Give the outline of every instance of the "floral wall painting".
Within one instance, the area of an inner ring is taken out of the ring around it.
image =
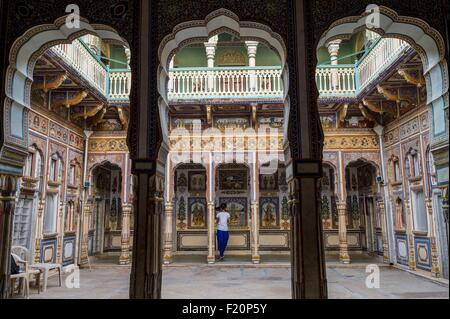
[[[186,228],[186,222],[185,224],[186,216],[186,204],[185,200],[183,196],[181,196],[178,205],[178,216],[177,221],[178,219],[177,227],[182,230]]]
[[[189,198],[188,201],[188,227],[192,229],[194,228],[205,229],[206,227],[206,199],[204,198]]]
[[[260,199],[260,228],[279,228],[280,224],[279,203],[279,198],[275,197],[264,197]]]

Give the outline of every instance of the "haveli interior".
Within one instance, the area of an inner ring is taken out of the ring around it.
[[[360,29],[350,34],[324,35],[318,45],[315,79],[319,95],[317,103],[324,136],[323,161],[319,201],[323,243],[327,255],[337,255],[342,263],[351,263],[352,254],[370,254],[401,268],[448,279],[448,135],[448,93],[439,111],[430,106],[431,87],[444,86],[437,77],[425,78],[429,62],[415,44],[401,37],[391,37],[366,29]],[[202,255],[205,263],[215,263],[215,230],[212,222],[216,206],[225,202],[232,217],[228,254],[245,256],[254,263],[264,263],[265,255],[281,259],[290,255],[293,244],[291,206],[295,204],[290,188],[293,172],[287,125],[290,120],[286,48],[263,38],[254,37],[250,40],[231,30],[219,30],[205,40],[194,39],[178,44],[169,43],[170,52],[167,56],[167,78],[160,76],[158,85],[165,91],[159,100],[160,122],[166,141],[163,180],[164,221],[161,225],[163,261],[166,265],[177,261],[177,256]],[[130,120],[130,95],[132,86],[131,51],[126,45],[88,34],[64,43],[58,43],[41,52],[33,68],[28,121],[23,127],[13,109],[22,109],[14,100],[11,105],[10,136],[23,136],[25,129],[28,133],[26,161],[17,187],[10,250],[39,269],[51,265],[87,267],[89,256],[107,254],[117,257],[117,263],[128,264],[132,262],[135,219],[133,205],[138,180],[132,173],[132,162],[127,142]]]

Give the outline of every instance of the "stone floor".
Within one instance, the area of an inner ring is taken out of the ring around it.
[[[243,263],[239,257],[230,258],[222,263],[211,265],[195,263],[196,258],[186,258],[187,263],[177,263],[163,269],[162,297],[169,299],[179,298],[204,299],[226,298],[233,299],[247,298],[251,299],[278,298],[290,298],[290,270],[289,263],[285,262],[261,264],[255,267],[249,263]],[[366,298],[388,299],[393,298],[449,298],[449,287],[399,269],[380,264],[380,289],[370,289],[365,286],[366,275],[365,267],[370,259],[364,261],[364,257],[361,262],[348,265],[342,265],[331,260],[327,265],[327,274],[329,297],[334,299],[347,298],[359,299]],[[128,298],[130,266],[119,266],[107,261],[112,258],[106,258],[92,263],[92,269],[80,269],[80,288],[67,288],[63,279],[63,287],[58,287],[57,277],[50,278],[48,289],[45,293],[37,294],[37,290],[32,289],[30,298],[37,299],[53,299],[62,298],[66,299],[81,298],[93,299],[110,298]]]

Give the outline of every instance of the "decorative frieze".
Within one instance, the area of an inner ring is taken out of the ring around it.
[[[400,138],[403,139],[411,135],[419,132],[420,130],[420,125],[419,120],[418,118],[414,118],[414,119],[400,126]]]
[[[324,148],[327,149],[343,149],[341,148],[348,149],[379,149],[379,144],[378,139],[375,135],[358,136],[352,135],[354,136],[349,135],[347,136],[325,136],[324,143]]]
[[[39,115],[32,111],[29,111],[29,119],[28,117],[29,123],[29,128],[43,134],[47,134],[48,132],[49,122],[46,118]]]
[[[89,152],[105,152],[109,151],[114,152],[128,152],[128,146],[127,148],[126,138],[119,138],[116,137],[112,138],[105,138],[97,139],[91,138],[89,141]]]
[[[54,122],[50,121],[49,128],[49,136],[54,138],[61,142],[68,143],[69,134],[69,130],[62,126],[57,124]]]

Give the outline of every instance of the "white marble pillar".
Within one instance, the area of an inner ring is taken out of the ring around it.
[[[216,48],[218,40],[218,36],[217,35],[212,37],[207,41],[209,42],[204,43],[206,52],[207,60],[207,67],[209,68],[213,68],[215,63],[215,58]],[[208,74],[208,82],[207,80],[208,85],[207,89],[211,92],[214,88],[214,80],[212,74]]]
[[[215,263],[215,219],[215,203],[214,199],[215,187],[215,170],[212,153],[208,153],[208,159],[206,165],[206,175],[207,185],[206,189],[207,205],[207,217],[208,239],[208,248],[207,263],[211,264]]]
[[[256,264],[260,263],[259,246],[259,166],[257,162],[258,157],[256,151],[251,154],[252,158],[252,162],[250,166],[251,170],[250,174],[251,178],[251,187],[250,185],[251,193],[251,247],[252,263]]]
[[[174,179],[173,164],[170,159],[170,155],[169,153],[166,165],[165,184],[165,206],[164,231],[163,260],[164,264],[169,264],[172,262],[173,254],[173,219],[174,207],[173,203],[174,195]]]
[[[350,258],[348,252],[347,227],[347,204],[346,199],[347,195],[346,188],[346,182],[345,169],[343,160],[342,156],[342,152],[339,152],[339,158],[338,162],[339,166],[339,172],[338,176],[339,180],[338,187],[339,185],[339,193],[337,197],[339,198],[337,203],[338,221],[339,243],[339,248],[340,252],[339,254],[339,258],[342,263],[350,263]]]
[[[247,41],[245,42],[247,49],[248,59],[249,63],[249,67],[255,67],[256,65],[256,58],[258,43],[257,41]],[[252,91],[256,91],[257,89],[257,81],[256,74],[254,71],[250,71],[250,79],[249,83],[251,92]]]
[[[338,63],[338,58],[339,48],[341,41],[342,40],[335,40],[328,43],[328,51],[330,55],[331,66],[332,65],[337,65]],[[332,70],[331,68],[332,76],[332,82],[331,84],[333,89],[338,89],[339,87],[339,81],[338,72],[337,68],[333,68]]]
[[[122,219],[121,242],[121,253],[119,261],[120,264],[123,265],[129,264],[131,260],[130,255],[130,220],[132,208],[132,205],[128,203],[122,203]]]

